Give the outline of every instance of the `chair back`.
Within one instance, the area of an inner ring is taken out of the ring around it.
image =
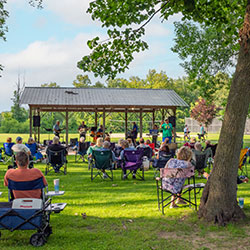
[[[28,143],[24,144],[29,148],[32,155],[35,156],[35,155],[37,151],[37,147],[36,143],[30,144],[26,144]]]
[[[193,176],[194,176],[194,166],[189,166],[191,167],[183,168],[164,168],[160,169],[160,178],[189,178]]]
[[[82,142],[84,143],[79,142],[78,147],[78,152],[86,153],[90,145],[90,142]]]
[[[144,150],[142,149],[137,149],[133,150],[124,150],[124,157],[126,162],[134,162],[134,163],[138,162],[142,162],[142,158],[144,154]]]
[[[158,157],[160,158],[157,160],[157,162],[156,167],[159,168],[164,168],[169,160],[172,158],[171,154],[166,154]]]
[[[113,151],[115,148],[115,144],[116,143],[112,142],[110,144],[110,149]]]
[[[16,143],[4,143],[3,146],[4,146],[4,150],[6,155],[11,156],[13,155],[13,152],[11,148],[12,148],[12,146]]]
[[[48,159],[50,164],[55,165],[62,165],[66,162],[65,151],[64,149],[63,149],[59,151],[53,151],[49,149],[47,150],[48,154]]]
[[[248,151],[248,148],[244,148],[246,149],[241,149],[240,153],[239,168],[240,168],[245,164],[246,158],[247,157],[245,157]]]
[[[111,150],[93,150],[92,155],[93,158],[95,162],[95,167],[99,169],[106,169],[110,167],[111,166],[112,154]]]
[[[9,199],[9,200],[14,199],[13,191],[23,191],[32,190],[41,189],[42,191],[42,197],[45,198],[44,194],[44,190],[45,186],[43,181],[43,177],[38,177],[40,178],[30,181],[14,181],[10,179],[8,181]]]
[[[195,155],[195,169],[197,170],[201,170],[207,167],[207,162],[209,157],[212,157],[212,152],[211,148],[207,148],[204,152],[198,151],[197,150],[193,150],[193,151]]]
[[[150,147],[146,147],[144,148],[143,149],[143,156],[145,156],[149,159],[151,159],[152,155],[152,149]]]
[[[78,142],[78,138],[70,138],[70,146],[72,147],[76,146]]]

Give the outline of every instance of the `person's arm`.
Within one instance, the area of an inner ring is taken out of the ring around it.
[[[8,170],[5,175],[4,178],[4,186],[8,186],[8,179],[9,171],[11,170]]]
[[[164,121],[162,121],[160,125],[160,128],[162,128],[162,126],[164,123]]]

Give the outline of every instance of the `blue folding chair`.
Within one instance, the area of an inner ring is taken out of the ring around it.
[[[45,244],[52,231],[50,224],[50,214],[53,212],[61,212],[65,207],[67,203],[60,204],[60,206],[55,206],[58,204],[51,204],[51,198],[47,199],[44,192],[45,186],[43,182],[43,177],[30,181],[26,181],[18,182],[12,180],[8,180],[9,198],[9,202],[0,202],[0,230],[8,230],[12,232],[16,230],[37,230],[37,233],[33,234],[30,238],[30,244],[34,246],[41,246]],[[38,190],[36,189],[41,189],[41,199],[29,198],[19,198],[15,199],[14,192],[17,191]]]

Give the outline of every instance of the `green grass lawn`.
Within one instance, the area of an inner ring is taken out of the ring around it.
[[[53,198],[53,202],[67,202],[68,204],[64,211],[59,214],[52,214],[51,221],[53,232],[48,241],[41,249],[164,249],[249,249],[250,227],[250,183],[238,185],[238,197],[244,197],[245,201],[244,208],[247,218],[243,223],[230,224],[225,227],[219,227],[199,220],[195,211],[185,206],[175,209],[166,209],[164,217],[158,210],[155,181],[153,179],[153,170],[145,171],[145,181],[133,180],[121,181],[121,170],[114,170],[114,181],[97,179],[92,182],[90,180],[90,173],[86,163],[74,163],[74,156],[69,156],[68,175],[51,173],[46,177],[49,184],[49,190],[53,190],[53,179],[60,178],[60,189],[66,191],[64,196]],[[8,231],[3,231],[0,240],[0,249],[34,249],[29,243],[29,239],[33,231],[16,231],[12,233]],[[0,190],[4,194],[0,197],[0,201],[7,201],[7,188],[3,186],[3,181],[0,181]],[[0,163],[0,180],[2,180],[6,171],[6,165]],[[45,164],[36,164],[35,166],[44,172]],[[87,218],[83,219],[81,214],[86,212]],[[198,183],[204,179],[197,179]],[[247,168],[250,170],[250,163]]]

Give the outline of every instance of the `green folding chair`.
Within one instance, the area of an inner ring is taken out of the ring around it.
[[[113,180],[113,171],[112,158],[112,154],[111,150],[93,150],[92,155],[92,159],[93,159],[90,164],[91,176],[91,181],[92,181],[98,176],[99,176],[103,179],[109,179]]]

